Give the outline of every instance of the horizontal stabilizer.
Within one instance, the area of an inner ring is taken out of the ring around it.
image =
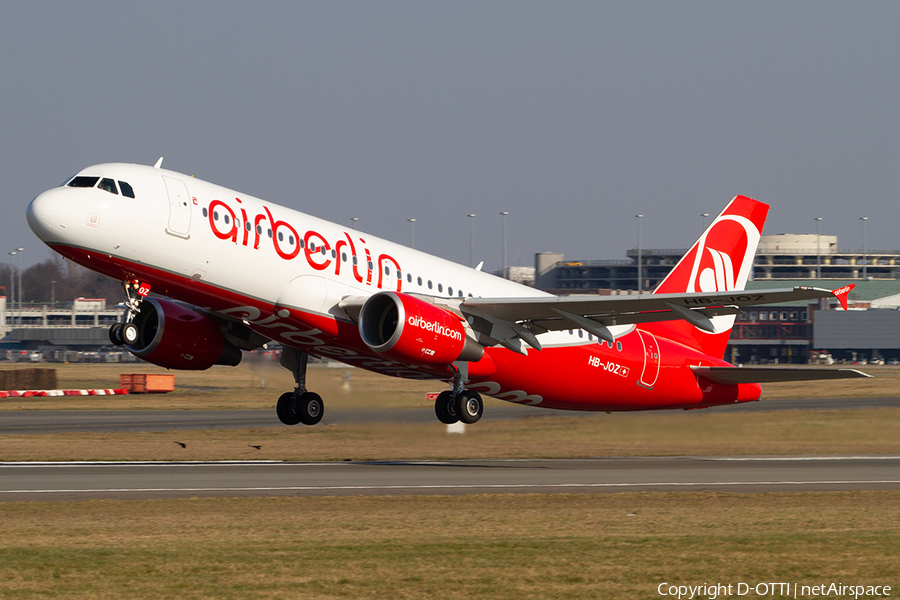
[[[873,377],[856,369],[791,368],[765,367],[716,367],[690,366],[691,370],[697,375],[713,382],[725,385],[747,383],[761,383],[859,378]]]

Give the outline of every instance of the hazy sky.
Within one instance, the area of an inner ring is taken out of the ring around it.
[[[476,213],[476,254],[490,270],[500,266],[501,211],[507,211],[509,263],[531,265],[534,252],[564,252],[568,258],[622,259],[636,243],[635,213],[641,213],[644,248],[686,248],[700,232],[702,212],[716,213],[737,193],[772,204],[765,233],[813,233],[815,216],[823,216],[822,233],[838,235],[841,248],[861,248],[861,216],[868,216],[868,249],[900,249],[900,167],[900,3],[892,2],[286,2],[0,2],[0,137],[2,141],[1,258],[18,245],[26,247],[24,266],[51,255],[26,227],[24,209],[30,199],[88,165],[111,161],[151,164],[164,155],[166,167],[345,224],[357,216],[362,230],[403,243],[409,240],[408,218],[416,218],[416,246],[465,264],[469,261],[469,213]]]

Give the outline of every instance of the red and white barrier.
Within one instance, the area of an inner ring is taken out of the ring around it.
[[[69,390],[60,390],[16,390],[0,391],[0,398],[35,397],[81,396],[127,395],[128,391],[124,389],[91,389]]]

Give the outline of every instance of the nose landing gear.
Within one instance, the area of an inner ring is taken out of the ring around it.
[[[117,346],[134,344],[138,341],[139,331],[133,321],[140,312],[140,303],[150,290],[150,285],[134,281],[123,281],[123,287],[126,297],[124,304],[125,310],[123,317],[123,322],[114,323],[109,330],[109,338],[112,344]]]

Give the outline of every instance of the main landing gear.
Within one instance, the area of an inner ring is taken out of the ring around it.
[[[126,311],[122,322],[114,323],[109,330],[109,338],[112,344],[117,346],[134,344],[138,341],[139,331],[137,327],[133,322],[136,317],[140,312],[140,305],[143,298],[147,294],[142,292],[149,292],[149,285],[142,286],[139,282],[127,281],[123,281],[123,286],[126,297],[125,305]]]
[[[484,408],[482,399],[479,393],[472,390],[468,390],[463,388],[467,375],[467,368],[454,369],[454,376],[453,389],[440,393],[435,402],[435,412],[439,421],[446,424],[453,424],[457,422],[472,424],[478,421],[482,416]]]
[[[317,394],[306,390],[306,373],[308,358],[308,354],[287,346],[283,350],[281,358],[281,364],[293,373],[297,388],[292,392],[284,393],[279,397],[276,408],[276,412],[280,421],[287,425],[294,425],[301,423],[308,425],[315,425],[321,420],[324,413],[324,405],[321,397]]]
[[[471,390],[464,390],[456,396],[453,391],[448,390],[441,393],[435,401],[435,412],[439,421],[446,424],[452,424],[460,421],[467,424],[472,424],[478,421],[483,413],[483,402],[479,393]]]

